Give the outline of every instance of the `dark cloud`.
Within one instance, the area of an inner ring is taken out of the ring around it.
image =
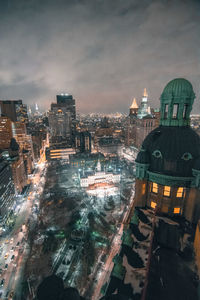
[[[64,91],[73,94],[77,101],[77,107],[80,112],[99,111],[105,112],[118,111],[127,112],[133,96],[140,102],[144,86],[148,91],[151,104],[155,107],[159,105],[159,97],[164,87],[169,80],[178,77],[185,77],[191,81],[199,99],[200,66],[199,60],[200,56],[200,2],[193,0],[146,0],[142,1],[138,0],[46,0],[17,0],[13,1],[0,0],[0,98],[21,98],[26,103],[38,102],[43,108],[48,109],[56,94]],[[198,100],[195,105],[196,110],[200,112],[200,105]]]

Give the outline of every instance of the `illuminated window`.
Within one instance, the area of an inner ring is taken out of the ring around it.
[[[156,208],[157,205],[156,202],[151,201],[151,206],[152,208]]]
[[[179,214],[180,212],[180,207],[176,207],[175,209],[174,207],[174,214]]]
[[[171,188],[170,186],[164,186],[164,196],[168,196],[169,197],[170,196],[170,192]]]
[[[154,193],[158,193],[158,187],[157,183],[153,183],[152,186],[152,192]]]
[[[146,194],[145,193],[146,187],[145,182],[142,186],[142,195]]]
[[[176,197],[179,198],[183,197],[183,187],[179,187],[177,191],[177,193]]]

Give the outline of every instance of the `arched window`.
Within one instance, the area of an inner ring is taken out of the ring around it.
[[[178,117],[178,109],[179,105],[178,104],[174,104],[173,107],[173,113],[172,117],[173,119],[177,119]]]
[[[168,117],[168,104],[165,104],[164,118],[165,119],[169,118]]]

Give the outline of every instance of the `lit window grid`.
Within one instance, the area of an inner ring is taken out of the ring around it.
[[[170,186],[164,186],[164,191],[163,195],[169,197],[170,196],[171,188]]]
[[[152,186],[152,192],[157,194],[158,192],[158,184],[157,183],[153,183]]]
[[[183,187],[179,187],[177,191],[177,193],[176,197],[178,198],[182,198],[183,196]]]

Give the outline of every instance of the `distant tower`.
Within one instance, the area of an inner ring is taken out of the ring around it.
[[[138,111],[138,106],[136,100],[136,98],[134,98],[131,107],[130,105],[130,110],[129,115],[131,116],[132,115],[136,116]]]
[[[140,120],[141,119],[147,115],[149,114],[148,111],[148,95],[145,87],[144,90],[144,91],[141,103],[139,107],[137,116]]]
[[[37,113],[39,109],[37,104],[36,102],[35,109]]]

